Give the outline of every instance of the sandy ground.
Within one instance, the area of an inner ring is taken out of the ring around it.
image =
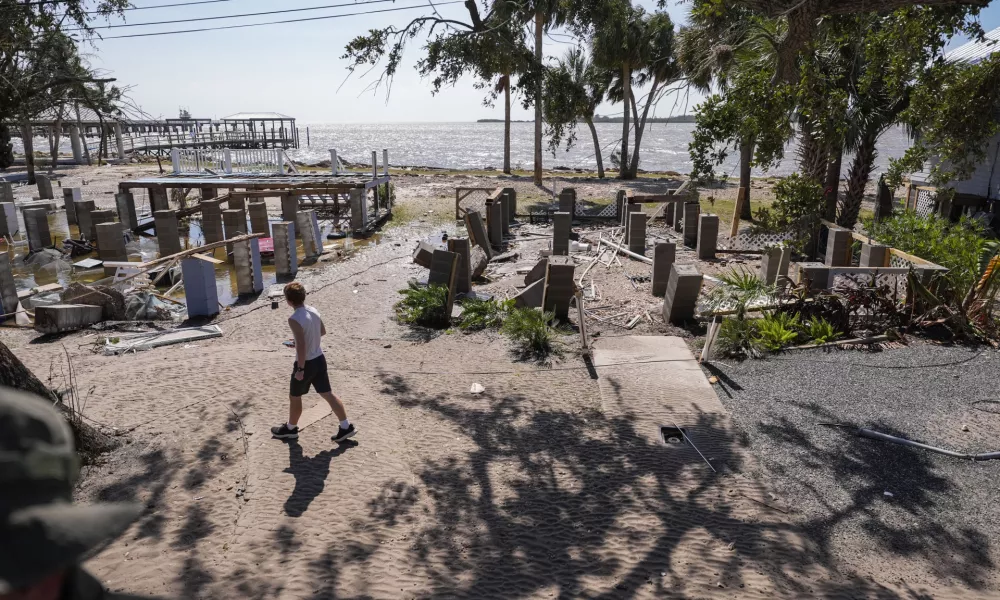
[[[912,571],[921,568],[923,557],[896,557],[885,571],[883,549],[852,557],[831,551],[795,516],[795,500],[771,485],[743,429],[736,425],[679,337],[656,317],[656,301],[633,289],[621,270],[596,268],[595,285],[606,301],[626,304],[628,314],[653,313],[631,332],[614,325],[598,326],[592,364],[580,358],[575,334],[562,338],[563,351],[549,366],[517,361],[497,333],[430,332],[398,325],[391,317],[397,290],[425,271],[409,261],[416,240],[453,227],[455,185],[497,185],[496,178],[397,177],[400,219],[388,227],[379,241],[347,259],[302,270],[299,276],[327,323],[332,379],[361,432],[356,442],[337,446],[328,440],[337,425],[330,415],[305,428],[297,444],[272,440],[267,428],[286,419],[286,388],[294,353],[285,347],[288,308],[273,309],[264,297],[235,307],[218,317],[224,338],[119,357],[91,353],[92,335],[81,333],[39,340],[32,332],[0,329],[0,338],[44,381],[63,387],[68,353],[91,421],[123,435],[126,445],[87,468],[76,494],[80,501],[135,500],[147,507],[138,523],[87,564],[113,589],[186,598],[543,598],[925,598],[973,597],[988,589],[931,574],[914,583],[900,576],[899,559]],[[66,183],[88,179],[86,196],[110,205],[115,182],[138,167],[68,171]],[[659,439],[659,425],[686,426],[696,447],[667,448]],[[518,275],[498,272],[517,262],[490,266],[494,280],[481,288],[501,295],[514,288]],[[577,184],[582,198],[611,196],[617,182]],[[540,242],[520,238],[515,247],[526,259]],[[322,416],[317,395],[306,396],[307,415]],[[517,181],[520,197],[536,193],[529,182]],[[483,396],[467,393],[472,382],[486,386]],[[644,266],[629,261],[626,268],[642,275]]]

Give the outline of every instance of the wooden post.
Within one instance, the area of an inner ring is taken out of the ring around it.
[[[740,187],[739,189],[732,222],[730,238],[734,238],[737,236],[740,222],[740,218],[743,202],[748,201],[748,188]]]

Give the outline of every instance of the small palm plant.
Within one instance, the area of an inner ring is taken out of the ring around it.
[[[509,312],[503,324],[501,332],[515,342],[521,354],[533,356],[540,359],[548,355],[552,350],[553,329],[552,324],[555,315],[551,312],[544,312],[531,308],[515,308]]]
[[[450,315],[447,310],[448,300],[448,290],[447,286],[435,285],[421,286],[411,282],[408,288],[398,291],[404,296],[395,306],[399,322],[435,328],[443,328],[448,326],[450,322]]]

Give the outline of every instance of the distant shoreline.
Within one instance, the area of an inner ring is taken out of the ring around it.
[[[684,115],[680,116],[663,118],[659,117],[648,118],[646,123],[695,123],[697,118],[693,115]],[[594,123],[613,123],[621,124],[623,121],[623,117],[615,117],[595,116]],[[478,119],[475,123],[504,123],[504,119],[487,118],[485,119]],[[511,123],[533,123],[533,120],[511,120]]]

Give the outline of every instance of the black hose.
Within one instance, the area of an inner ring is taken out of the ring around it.
[[[820,423],[820,425],[832,427],[840,427],[850,429],[858,436],[921,449],[951,457],[978,461],[995,460],[1000,459],[1000,451],[975,454],[962,453],[935,447],[906,439],[882,433],[867,429],[845,424],[825,423]]]

